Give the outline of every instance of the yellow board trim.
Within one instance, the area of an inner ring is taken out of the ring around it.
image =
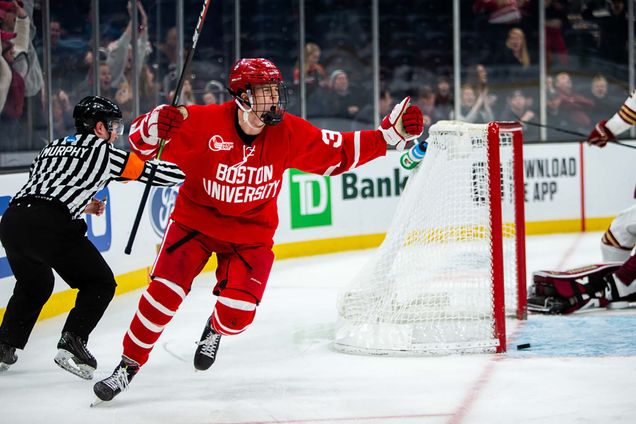
[[[526,222],[526,235],[540,235],[560,233],[580,232],[583,228],[581,219],[571,219],[573,220],[545,221]],[[614,217],[603,217],[601,218],[589,218],[585,219],[585,231],[589,232],[602,231],[606,231],[609,227]]]
[[[591,232],[598,231],[607,231],[614,217],[609,218],[588,218],[585,220],[586,230]]]
[[[275,245],[273,250],[277,259],[284,259],[372,248],[379,246],[385,238],[385,233],[365,235],[286,243]],[[537,235],[572,232],[580,232],[582,227],[580,219],[569,220],[526,222],[526,235]],[[41,320],[53,317],[70,311],[74,306],[77,290],[70,289],[65,291],[54,293],[44,307],[38,319]],[[116,276],[117,285],[116,296],[146,286],[149,282],[150,267]],[[585,220],[586,231],[606,231],[613,218],[609,218],[589,218]],[[214,254],[202,271],[209,272],[216,270],[216,258]],[[1,321],[7,308],[3,306],[0,310],[0,319]]]
[[[526,231],[526,235],[541,235],[559,233],[580,232],[582,229],[581,219],[573,219],[571,220],[547,221],[527,222],[525,227]]]
[[[285,243],[274,246],[273,250],[277,259],[284,259],[307,256],[371,248],[379,246],[385,238],[385,233],[375,234],[343,237],[327,239]]]

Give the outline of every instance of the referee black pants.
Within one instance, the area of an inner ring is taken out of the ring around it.
[[[73,220],[63,204],[52,201],[31,198],[14,201],[4,214],[0,223],[0,237],[16,281],[14,292],[8,303],[0,329],[0,341],[16,348],[23,349],[44,305],[51,295],[54,287],[54,275],[52,270],[56,271],[69,286],[78,290],[74,308],[70,311],[63,330],[71,332],[87,341],[90,334],[96,326],[114,295],[116,285],[113,273],[97,249],[86,236],[86,223],[82,220]]]

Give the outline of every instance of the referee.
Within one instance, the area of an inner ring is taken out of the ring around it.
[[[87,226],[82,217],[83,212],[100,215],[104,212],[106,199],[100,200],[92,198],[111,181],[148,180],[152,167],[157,167],[151,184],[166,186],[178,185],[184,178],[183,172],[174,164],[156,160],[144,162],[134,154],[115,148],[112,144],[124,131],[121,111],[117,105],[102,97],[90,96],[83,99],[76,105],[73,113],[77,134],[53,141],[38,154],[31,166],[28,183],[13,198],[0,223],[0,238],[16,280],[14,291],[8,303],[0,329],[0,371],[5,370],[17,361],[15,350],[24,348],[41,310],[54,289],[54,269],[69,286],[78,290],[75,306],[70,312],[63,328],[55,361],[62,368],[85,379],[91,379],[98,363],[86,347],[90,333],[96,326],[114,295],[116,284],[113,273],[97,249],[86,237]]]

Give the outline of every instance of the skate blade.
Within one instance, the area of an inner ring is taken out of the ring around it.
[[[10,368],[10,364],[0,363],[0,372],[2,372],[6,371]]]
[[[95,369],[87,365],[83,364],[78,365],[72,360],[73,356],[71,353],[65,350],[59,350],[58,353],[54,359],[55,363],[63,369],[83,379],[90,380],[93,378],[93,373]]]
[[[535,305],[527,304],[527,308],[529,312],[541,313],[546,314],[553,314],[554,312],[553,308],[551,307],[547,307]]]
[[[100,398],[96,396],[92,403],[90,405],[91,408],[96,406],[104,402],[104,401],[100,399]]]

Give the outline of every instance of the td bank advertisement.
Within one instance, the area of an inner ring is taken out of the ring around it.
[[[633,205],[636,201],[633,196],[636,180],[633,170],[633,151],[624,147],[609,145],[603,149],[575,143],[561,144],[545,144],[524,145],[524,189],[526,222],[541,225],[527,226],[528,234],[542,234],[560,229],[564,231],[577,231],[584,227],[590,230],[604,230],[611,219],[620,211]],[[275,237],[275,243],[281,243],[385,233],[390,224],[410,172],[399,167],[399,152],[389,152],[386,157],[377,159],[359,168],[338,176],[326,177],[290,170],[283,184],[279,200],[280,227]],[[589,222],[586,226],[576,224],[577,220]],[[589,223],[597,220],[596,227]]]
[[[383,234],[390,223],[400,195],[406,184],[408,172],[400,167],[397,154],[392,152],[385,157],[375,160],[353,171],[332,177],[304,173],[293,169],[288,172],[279,197],[279,208],[280,226],[274,241],[287,242],[343,237],[365,234]]]

